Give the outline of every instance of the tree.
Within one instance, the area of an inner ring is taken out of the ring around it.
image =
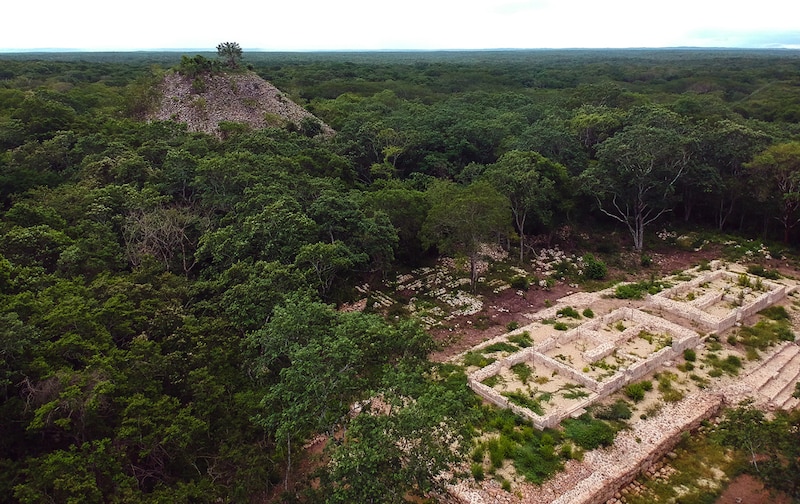
[[[665,213],[672,210],[672,200],[677,182],[683,174],[692,154],[691,139],[686,135],[680,119],[676,114],[657,108],[639,110],[633,123],[598,146],[598,162],[587,169],[581,176],[581,184],[585,192],[595,196],[601,212],[626,225],[632,236],[635,250],[642,252],[645,228]]]
[[[696,170],[681,182],[685,188],[684,207],[690,201],[696,199],[710,200],[714,205],[715,218],[718,229],[722,230],[742,198],[746,197],[749,191],[748,182],[750,171],[745,168],[744,163],[752,159],[754,155],[764,149],[770,141],[769,135],[750,125],[725,119],[711,123],[705,122],[700,124],[698,130],[700,142],[700,160]],[[698,197],[692,198],[698,192],[702,194]]]
[[[753,402],[749,400],[742,403],[736,408],[726,411],[724,418],[719,424],[714,437],[723,444],[745,452],[750,460],[752,471],[770,487],[786,492],[796,500],[800,496],[800,481],[797,477],[797,473],[800,468],[800,415],[797,411],[776,413],[775,418],[770,420],[760,411],[753,407]]]
[[[475,289],[477,278],[477,264],[482,244],[490,241],[507,232],[511,216],[509,200],[486,182],[480,181],[465,187],[451,182],[436,182],[429,188],[427,193],[431,207],[422,230],[422,242],[428,246],[436,246],[441,253],[452,254],[461,253],[467,256],[470,262],[470,280],[472,288]]]
[[[234,42],[223,42],[216,47],[217,49],[218,56],[225,59],[227,66],[233,69],[237,69],[242,56],[242,50],[238,43]]]
[[[784,242],[788,243],[791,231],[800,221],[800,216],[798,212],[800,208],[800,142],[795,141],[770,146],[745,166],[763,183],[755,184],[758,199],[765,202],[772,200],[778,205],[779,213],[774,217],[783,225],[784,233]]]
[[[532,216],[542,225],[546,226],[550,223],[556,200],[565,195],[563,189],[566,185],[567,171],[563,166],[548,159],[536,152],[514,150],[503,155],[495,164],[488,167],[484,175],[491,184],[509,199],[515,224],[520,236],[520,264],[523,260],[525,245],[525,228],[527,219]],[[557,186],[563,190],[558,191]]]

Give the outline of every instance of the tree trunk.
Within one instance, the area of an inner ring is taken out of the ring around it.
[[[470,254],[470,275],[471,289],[473,293],[476,291],[477,283],[477,254]]]

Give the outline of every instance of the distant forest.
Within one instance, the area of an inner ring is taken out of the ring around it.
[[[455,440],[463,446],[486,415],[466,386],[463,371],[427,361],[435,343],[413,318],[335,310],[356,296],[355,287],[434,261],[440,254],[478,260],[480,242],[498,242],[519,262],[542,245],[575,246],[578,234],[622,236],[614,245],[646,255],[660,229],[728,234],[795,249],[800,233],[800,51],[645,49],[354,53],[244,53],[243,64],[332,127],[338,133],[327,140],[297,125],[263,130],[229,127],[221,138],[190,132],[182,123],[147,121],[161,77],[182,63],[180,53],[0,53],[0,503],[71,502],[396,502],[437,489],[439,470],[463,455],[452,451]],[[341,439],[345,431],[359,442],[330,443],[313,474],[303,446],[320,433]],[[371,397],[385,397],[385,415],[356,414],[350,406]],[[600,255],[605,238],[578,244]],[[395,440],[418,439],[411,456]]]

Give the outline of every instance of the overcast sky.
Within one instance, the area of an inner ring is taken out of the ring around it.
[[[3,21],[0,25],[0,50],[43,49],[120,50],[160,49],[214,49],[219,42],[236,41],[246,50],[340,50],[659,47],[693,46],[704,47],[787,47],[800,49],[800,0],[480,0],[294,0],[228,1],[142,0],[119,2],[104,0],[8,0],[0,9]]]

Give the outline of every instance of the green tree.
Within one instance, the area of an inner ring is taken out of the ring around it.
[[[430,209],[422,229],[422,242],[428,246],[436,246],[440,252],[447,254],[463,254],[470,260],[470,279],[472,288],[476,288],[477,276],[477,263],[482,245],[495,240],[500,236],[507,233],[511,219],[509,200],[486,182],[480,181],[465,187],[451,182],[440,181],[433,184],[427,191]]]
[[[553,210],[558,207],[563,210],[569,205],[569,201],[565,201],[567,181],[568,176],[565,168],[535,152],[514,150],[505,154],[493,165],[488,166],[483,176],[501,193],[508,197],[517,230],[520,236],[520,264],[523,260],[525,245],[525,227],[529,217],[535,218],[538,224],[548,226],[551,222]]]
[[[691,138],[687,135],[680,119],[677,115],[658,108],[638,110],[631,124],[598,146],[598,161],[581,174],[581,183],[585,192],[594,196],[602,213],[626,225],[632,237],[635,250],[640,253],[643,249],[645,228],[665,213],[671,211],[676,183],[684,173],[693,151]]]
[[[744,166],[751,171],[760,183],[755,185],[759,200],[766,202],[773,201],[779,210],[775,218],[782,224],[784,233],[784,242],[788,244],[791,231],[800,221],[800,142],[796,141],[772,145],[756,156]]]
[[[224,42],[217,45],[216,49],[219,57],[224,59],[227,66],[234,69],[238,68],[242,55],[242,50],[240,46],[237,42]]]

